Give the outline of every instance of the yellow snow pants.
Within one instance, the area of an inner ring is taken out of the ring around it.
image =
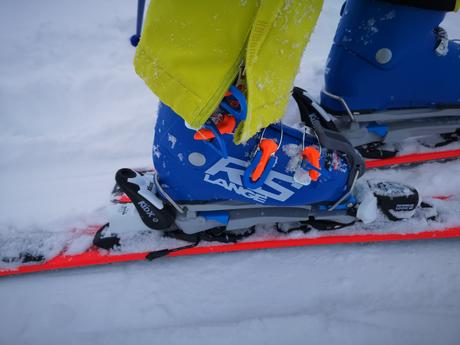
[[[276,121],[283,116],[304,49],[309,39],[321,10],[323,0],[152,0],[147,13],[141,40],[137,49],[134,63],[136,71],[162,102],[169,106],[194,128],[200,128],[219,104],[225,92],[236,78],[241,64],[245,63],[246,71],[248,111],[246,120],[240,124],[235,137],[235,143],[245,142],[260,129]],[[460,6],[460,0],[454,5],[457,11]]]
[[[283,116],[304,49],[310,37],[322,7],[322,0],[152,0],[147,13],[141,39],[136,52],[134,64],[136,71],[162,102],[169,106],[191,126],[197,128],[201,127],[220,103],[226,91],[238,75],[241,64],[245,64],[246,71],[248,111],[246,120],[240,124],[234,140],[238,143],[245,142],[260,129],[276,121]]]

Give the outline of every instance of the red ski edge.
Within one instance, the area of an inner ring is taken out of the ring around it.
[[[427,161],[448,159],[460,157],[460,149],[455,150],[450,150],[434,152],[421,153],[417,153],[399,156],[391,158],[375,160],[366,161],[366,168],[370,169],[404,164],[419,163]]]
[[[270,240],[265,240],[232,244],[216,245],[197,247],[192,248],[170,253],[168,256],[180,256],[204,254],[251,250],[276,248],[321,245],[341,244],[350,243],[365,243],[391,241],[396,241],[451,238],[460,237],[460,226],[445,229],[425,231],[417,233],[399,234],[401,233],[381,234],[375,233],[369,234],[331,235],[314,238],[282,239]],[[124,254],[113,254],[94,248],[92,248],[83,253],[74,255],[68,255],[62,254],[46,262],[37,264],[27,264],[16,268],[6,269],[0,269],[0,276],[16,275],[49,270],[54,270],[115,263],[144,260],[148,252],[144,252]]]

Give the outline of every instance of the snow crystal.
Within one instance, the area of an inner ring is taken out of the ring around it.
[[[374,34],[378,32],[379,31],[375,25],[376,24],[376,20],[374,19],[369,19],[367,22],[368,26],[368,30],[372,33]]]
[[[161,154],[160,149],[158,145],[154,145],[152,149],[152,151],[156,158],[160,158],[161,156]]]
[[[83,252],[89,248],[91,247],[94,237],[94,235],[84,235],[72,241],[70,245],[68,247],[65,252],[70,255],[74,254],[78,254]]]
[[[396,11],[393,10],[389,12],[383,16],[380,20],[383,21],[394,19],[396,16]]]
[[[371,18],[366,21],[361,23],[358,27],[358,29],[362,30],[364,32],[362,36],[360,38],[364,45],[369,45],[372,41],[372,36],[378,33],[379,30],[376,26],[376,20],[373,18]]]
[[[301,166],[298,166],[296,169],[293,177],[295,182],[296,182],[302,185],[308,185],[311,183],[311,179],[308,171],[304,170]]]
[[[293,127],[299,128],[300,124],[300,111],[298,107],[297,103],[291,95],[289,98],[288,105],[287,105],[285,113],[282,119],[282,123],[287,125]]]
[[[170,143],[171,149],[175,149],[174,148],[177,142],[177,138],[171,134],[169,132],[168,134],[168,142]]]
[[[302,145],[290,144],[289,144],[281,146],[283,151],[290,159],[286,165],[286,167],[285,171],[289,173],[295,172],[296,170],[300,165],[302,159],[301,154],[302,149]]]
[[[377,199],[371,190],[368,184],[359,180],[355,188],[355,196],[359,204],[357,212],[357,218],[361,220],[364,224],[368,224],[373,222],[377,219],[378,213],[377,203]]]

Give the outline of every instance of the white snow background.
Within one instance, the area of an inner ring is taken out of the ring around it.
[[[165,259],[156,262],[118,265],[0,279],[0,344],[380,344],[460,344],[460,240],[302,248]],[[155,111],[158,101],[134,72],[132,65],[134,50],[127,41],[135,27],[136,1],[117,0],[42,1],[4,0],[0,5],[0,235],[45,229],[57,231],[102,220],[96,210],[106,205],[113,182],[113,174],[119,168],[151,165],[151,145]],[[325,4],[319,23],[304,56],[296,84],[317,95],[321,87],[325,61],[337,23],[341,1],[329,0]],[[424,195],[460,194],[460,162],[429,164],[413,169],[372,172],[375,177],[385,176],[416,185]],[[460,14],[449,14],[444,24],[451,38],[460,37]]]

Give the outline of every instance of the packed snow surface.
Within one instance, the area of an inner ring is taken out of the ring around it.
[[[157,262],[107,266],[0,279],[0,344],[300,344],[460,344],[460,240],[429,242],[303,248],[165,259]],[[13,251],[14,238],[23,236],[31,241],[45,230],[50,237],[40,237],[51,253],[73,234],[67,230],[105,220],[103,210],[114,182],[113,174],[119,167],[143,167],[150,166],[152,134],[158,101],[135,74],[132,65],[134,50],[127,42],[135,27],[135,1],[111,0],[65,2],[54,0],[31,1],[18,0],[0,2],[0,185],[0,247],[3,252]],[[368,172],[366,178],[384,178],[413,185],[425,196],[460,194],[460,162],[426,164],[416,168]],[[338,19],[341,1],[328,0],[325,5],[316,30],[305,53],[296,83],[317,97],[321,87],[325,61]],[[444,24],[451,37],[460,37],[459,14],[449,14]],[[91,237],[83,236],[69,250],[79,252],[90,243]],[[453,223],[460,211],[456,206],[445,211],[448,223]]]

